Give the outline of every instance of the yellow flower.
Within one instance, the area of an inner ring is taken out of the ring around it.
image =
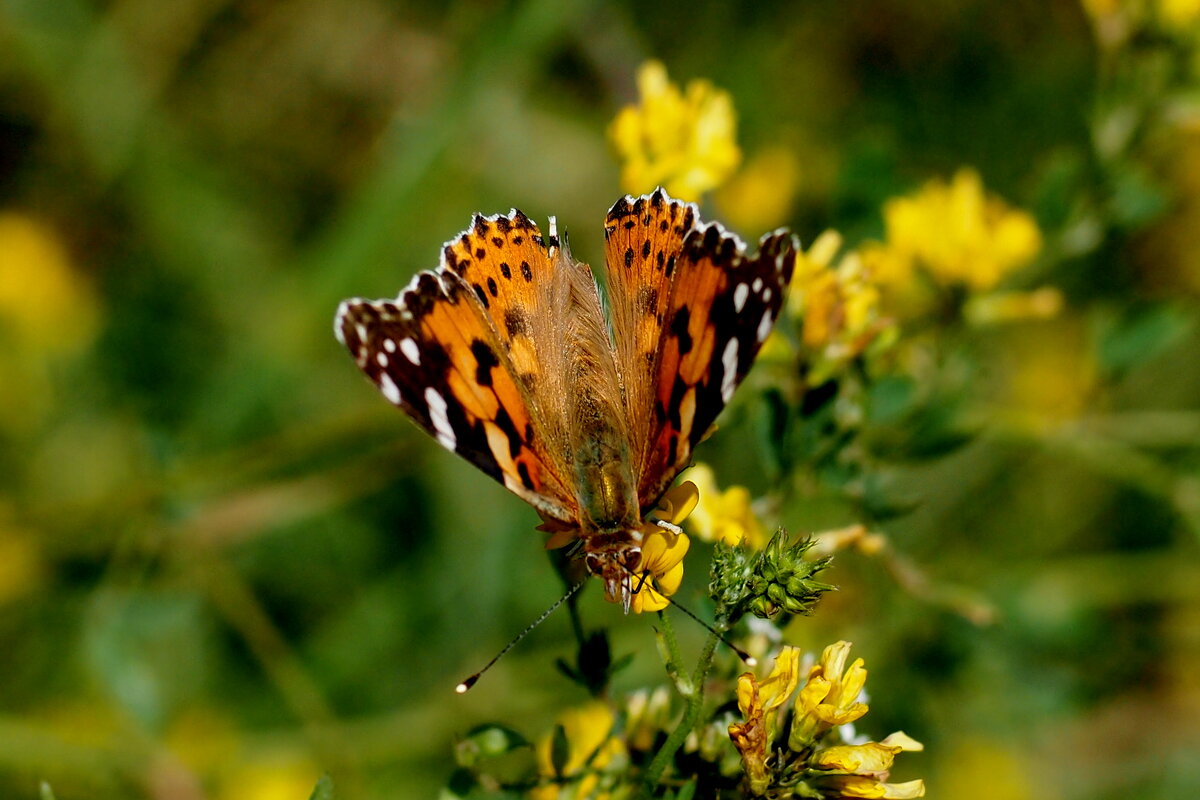
[[[999,199],[986,195],[979,174],[965,167],[957,173],[949,184],[939,180],[932,180],[915,193],[888,201],[884,206],[887,246],[901,266],[892,270],[900,278],[906,266],[917,264],[938,284],[949,286],[962,285],[974,290],[991,289],[1012,271],[1028,264],[1041,250],[1041,234],[1033,217],[1026,212],[1010,208]]]
[[[25,531],[7,525],[2,517],[7,510],[0,506],[0,605],[22,598],[34,590],[44,582],[47,571],[44,558],[37,539]]]
[[[760,550],[766,545],[768,538],[764,529],[751,507],[752,498],[748,489],[741,486],[733,486],[723,492],[718,488],[712,469],[705,464],[696,464],[688,474],[690,479],[699,489],[699,503],[689,518],[689,527],[701,541],[721,541],[732,546],[744,541],[755,550]]]
[[[1023,320],[1048,319],[1055,317],[1061,312],[1064,301],[1061,291],[1052,287],[1044,287],[1033,291],[1023,292],[995,292],[970,298],[963,309],[964,318],[973,325],[980,326]]]
[[[613,736],[615,717],[611,709],[601,701],[594,701],[566,712],[557,720],[567,744],[566,762],[555,765],[554,734],[546,735],[537,743],[536,750],[539,773],[546,781],[529,792],[532,800],[577,800],[606,797],[600,786],[601,776],[607,769],[621,770],[626,759],[626,750],[621,740]]]
[[[690,546],[690,540],[685,534],[672,532],[654,523],[645,523],[643,527],[642,560],[638,571],[646,576],[644,582],[640,575],[635,579],[634,588],[639,590],[634,594],[630,608],[637,613],[663,610],[669,603],[668,597],[678,591],[684,572],[682,561]],[[695,509],[698,501],[698,488],[689,480],[666,492],[653,516],[673,526],[677,526]]]
[[[786,223],[790,215],[800,177],[799,163],[792,151],[783,147],[772,147],[761,150],[751,158],[741,171],[717,191],[716,200],[725,219],[732,228],[754,236]]]
[[[763,795],[770,785],[771,777],[767,764],[769,740],[763,707],[756,682],[752,674],[746,672],[738,679],[738,702],[744,717],[744,722],[730,724],[729,735],[740,755],[748,787],[754,795]]]
[[[926,793],[922,779],[896,784],[888,784],[869,777],[856,775],[829,775],[821,778],[814,782],[822,796],[831,800],[842,798],[880,798],[884,800],[906,800],[923,797]]]
[[[880,741],[854,745],[838,744],[822,748],[822,737],[834,727],[858,720],[867,710],[867,706],[857,701],[867,676],[861,658],[846,666],[851,645],[843,641],[825,648],[819,663],[811,667],[806,684],[798,692],[800,650],[792,647],[783,648],[770,675],[760,683],[751,672],[744,673],[738,678],[737,700],[745,721],[729,725],[729,735],[741,757],[747,786],[754,795],[766,795],[773,785],[793,785],[802,777],[809,789],[830,800],[844,797],[911,798],[924,796],[923,781],[886,784],[895,757],[901,752],[922,750],[924,745],[899,731]],[[787,746],[789,753],[782,750],[775,741],[776,725],[784,712],[782,706],[795,693],[796,699]]]
[[[1196,28],[1200,21],[1200,0],[1157,0],[1159,18],[1165,26],[1179,33],[1196,33]]]
[[[672,196],[686,200],[696,200],[725,181],[739,165],[741,154],[736,142],[736,117],[730,96],[703,79],[689,82],[685,93],[670,81],[664,65],[655,60],[642,65],[636,76],[641,104],[624,107],[610,125],[608,133],[621,165],[621,183],[625,191],[636,194],[646,193],[661,185]]]
[[[810,766],[815,769],[885,777],[892,767],[895,758],[901,751],[923,751],[923,745],[902,732],[897,732],[892,734],[882,742],[869,742],[859,745],[837,745],[817,752],[810,762]]]
[[[90,342],[96,330],[98,318],[97,302],[90,286],[74,269],[57,235],[51,229],[22,214],[5,212],[0,214],[0,333],[8,333],[20,344],[45,352],[69,351]]]
[[[841,641],[825,648],[820,661],[811,669],[807,682],[797,695],[796,710],[789,736],[789,747],[797,752],[810,745],[821,735],[833,727],[856,721],[868,711],[868,706],[858,701],[866,680],[867,675],[862,658],[857,659],[847,667],[846,662],[851,646],[849,642]]]
[[[272,754],[240,765],[230,770],[221,782],[222,789],[217,796],[222,800],[292,800],[309,796],[320,775],[320,770],[306,759],[290,754]]]
[[[771,780],[767,768],[768,744],[774,737],[778,725],[779,709],[794,693],[799,679],[800,649],[786,645],[776,658],[772,671],[760,684],[751,672],[744,673],[738,678],[737,692],[738,704],[745,721],[741,723],[734,723],[729,726],[729,735],[740,754],[749,787],[754,794],[764,794]]]
[[[835,264],[835,259],[842,246],[842,237],[835,231],[829,230],[821,234],[797,259],[795,276],[788,298],[788,314],[799,326],[801,343],[809,357],[808,380],[814,384],[821,383],[842,365],[861,354],[889,330],[894,330],[894,324],[882,314],[880,288],[874,269],[855,251],[848,252]]]

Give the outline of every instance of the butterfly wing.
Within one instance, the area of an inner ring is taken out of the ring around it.
[[[716,223],[702,224],[695,206],[670,199],[660,190],[651,195],[618,201],[606,218],[606,268],[616,349],[622,366],[628,418],[633,442],[641,447],[634,459],[639,501],[644,511],[651,510],[679,472],[690,462],[692,451],[718,416],[749,369],[778,316],[794,266],[796,244],[793,235],[783,230],[763,237],[756,253],[748,254],[743,243]]]
[[[415,422],[449,450],[456,452],[547,516],[569,524],[577,519],[576,503],[563,476],[564,470],[549,446],[544,423],[505,346],[477,289],[445,265],[436,272],[420,272],[395,301],[349,300],[341,304],[335,322],[335,334],[389,401],[403,409]]]

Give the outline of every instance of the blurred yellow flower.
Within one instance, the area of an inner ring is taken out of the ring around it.
[[[808,380],[813,384],[821,383],[841,365],[861,354],[895,325],[881,312],[881,297],[877,277],[856,251],[845,253],[837,264],[833,263],[842,245],[842,238],[835,230],[824,231],[797,259],[795,276],[788,298],[788,313],[800,326],[800,337],[805,350],[814,357],[809,365]]]
[[[671,718],[670,691],[667,686],[659,686],[652,691],[644,689],[631,693],[626,701],[625,714],[625,741],[630,749],[643,751],[649,751],[654,744],[660,732],[666,731]]]
[[[951,766],[941,771],[938,781],[939,796],[950,797],[969,796],[978,800],[1029,800],[1062,797],[1048,789],[1044,782],[1037,779],[1036,768],[1031,766],[1037,760],[1028,751],[995,741],[959,737],[942,756],[944,763]]]
[[[1181,33],[1185,32],[1196,33],[1198,24],[1200,24],[1200,0],[1158,0],[1158,10],[1159,16],[1164,25]]]
[[[694,201],[724,182],[740,164],[741,154],[736,142],[736,117],[730,95],[704,80],[692,80],[684,93],[670,81],[664,64],[650,60],[641,66],[637,75],[640,103],[622,108],[608,129],[608,134],[621,166],[621,183],[624,190],[634,194],[647,193],[659,185],[676,198]]]
[[[698,462],[688,473],[689,479],[699,488],[699,503],[688,519],[689,527],[700,540],[709,542],[720,541],[732,546],[744,541],[753,549],[760,550],[766,545],[768,538],[764,529],[751,507],[752,498],[748,489],[741,486],[734,486],[722,492],[716,484],[714,473],[709,466]]]
[[[238,765],[228,770],[221,780],[221,788],[217,796],[221,800],[292,800],[309,797],[321,773],[319,769],[305,758],[295,754],[272,753]]]
[[[770,147],[757,152],[736,175],[717,191],[715,198],[724,218],[732,228],[748,235],[756,235],[773,229],[786,223],[790,215],[800,179],[800,166],[797,158],[791,150],[783,147]]]
[[[879,279],[895,283],[908,281],[917,267],[938,284],[948,286],[961,285],[973,290],[990,290],[1009,273],[1031,262],[1041,249],[1041,234],[1033,217],[1024,211],[1010,208],[1002,201],[985,193],[980,176],[973,169],[965,168],[958,171],[950,183],[935,179],[913,194],[887,201],[883,211],[886,230],[886,257],[873,261],[883,267],[876,272]]]
[[[973,325],[980,326],[1025,320],[1054,318],[1062,311],[1064,300],[1061,291],[1053,287],[1044,287],[1036,290],[1025,292],[996,292],[970,297],[963,309],[964,318]]]
[[[42,584],[46,575],[46,565],[41,551],[35,538],[26,532],[6,524],[2,517],[4,509],[0,507],[0,605],[22,598]]]
[[[0,338],[30,349],[48,353],[68,351],[87,344],[92,340],[98,324],[98,303],[89,284],[75,271],[58,237],[51,229],[27,216],[16,212],[2,212],[0,216]]]
[[[613,736],[615,717],[611,709],[601,701],[593,701],[583,706],[569,710],[560,716],[558,721],[567,744],[566,761],[555,767],[554,734],[548,734],[537,743],[536,750],[539,773],[546,781],[530,791],[532,800],[597,800],[609,796],[600,784],[602,775],[608,769],[620,771],[627,759],[625,747],[621,740]]]

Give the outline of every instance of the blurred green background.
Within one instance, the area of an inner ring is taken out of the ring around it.
[[[531,509],[431,442],[363,380],[331,334],[332,313],[344,296],[392,297],[478,211],[557,215],[584,261],[601,258],[603,213],[622,192],[604,131],[620,107],[636,99],[634,72],[647,58],[662,59],[676,80],[705,77],[732,94],[747,160],[771,147],[791,158],[784,217],[806,243],[831,226],[853,243],[883,235],[883,202],[968,164],[996,194],[1036,215],[1047,244],[1024,284],[1059,286],[1067,306],[1056,319],[947,331],[946,349],[969,353],[970,375],[955,375],[959,447],[919,420],[887,420],[874,440],[882,475],[913,509],[883,526],[910,573],[854,553],[841,557],[829,577],[843,588],[788,638],[810,649],[849,638],[872,672],[871,735],[902,728],[928,746],[904,767],[927,779],[931,798],[1184,798],[1200,793],[1200,331],[1200,76],[1190,4],[1053,0],[698,3],[284,1],[0,1],[0,795],[30,799],[47,779],[59,798],[304,798],[326,770],[344,798],[432,797],[451,769],[453,736],[484,720],[502,720],[534,737],[581,694],[552,665],[574,649],[566,616],[551,618],[464,698],[451,689],[556,597],[561,586],[542,552]],[[723,483],[765,489],[764,469],[745,441],[761,434],[750,396],[701,454]],[[582,604],[590,625],[610,624],[617,652],[639,653],[617,689],[661,680],[649,618],[624,617],[591,590]],[[781,513],[794,532],[859,522],[851,506],[817,492]],[[682,596],[698,604],[706,546],[697,543]],[[1163,24],[1121,27],[1125,7],[1152,7]],[[991,609],[991,625],[961,613],[963,607]],[[738,207],[705,206],[737,225]],[[685,648],[702,638],[680,621]]]

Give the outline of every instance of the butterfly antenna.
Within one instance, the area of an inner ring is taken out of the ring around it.
[[[671,605],[684,613],[714,636],[733,651],[743,662],[752,667],[757,665],[757,659],[735,645],[711,625],[673,598],[663,595],[664,599]],[[630,571],[633,576],[640,579],[634,592],[635,594],[641,591],[649,576],[649,571],[638,574]]]
[[[455,690],[457,694],[464,694],[498,661],[564,603],[579,591],[586,582],[582,581],[574,585],[535,620],[516,636],[481,669],[456,685]]]
[[[666,598],[671,605],[684,613],[714,636],[733,651],[747,666],[753,667],[757,665],[757,659],[733,643],[711,625],[674,599]]]

